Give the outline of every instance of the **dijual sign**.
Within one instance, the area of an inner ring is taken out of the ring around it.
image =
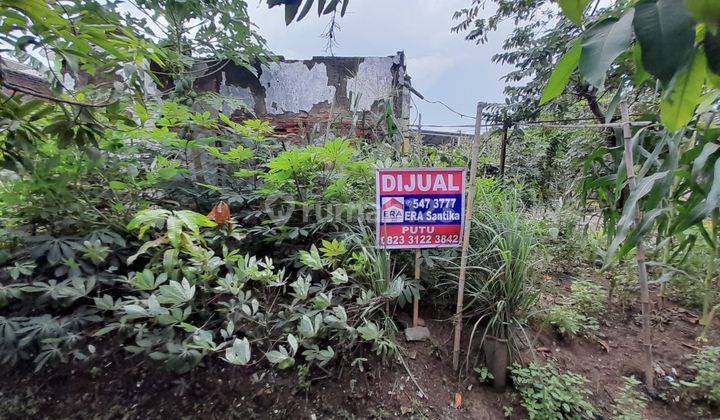
[[[464,198],[465,170],[461,168],[444,168],[440,169],[424,168],[411,169],[378,169],[376,174],[377,246],[391,249],[460,247],[464,216]]]

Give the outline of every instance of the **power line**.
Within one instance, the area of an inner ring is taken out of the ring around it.
[[[516,122],[512,125],[519,126],[532,126],[562,128],[609,128],[621,126],[615,123],[598,124],[590,125],[561,125],[549,126],[548,124],[588,121],[597,121],[598,119],[594,117],[582,117],[578,118],[570,118],[551,120],[539,120],[523,122]],[[430,104],[439,104],[443,106],[451,112],[463,118],[475,120],[476,117],[457,111],[441,100],[437,100],[431,101],[427,99],[410,85],[404,84],[414,94],[422,100]],[[442,125],[440,124],[425,124],[424,127],[437,128],[474,128],[475,124]],[[504,125],[499,123],[497,124],[485,124],[482,126],[486,128],[495,127],[501,127]],[[502,107],[509,106],[504,104],[490,104],[495,106]],[[651,122],[638,122],[638,125],[647,125]],[[645,114],[630,114],[634,117],[642,116]],[[411,124],[412,127],[418,127],[415,124]]]

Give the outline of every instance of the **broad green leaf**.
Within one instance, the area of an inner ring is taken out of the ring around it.
[[[704,48],[706,53],[708,69],[716,75],[720,76],[720,30],[713,33],[709,28],[705,33],[704,42]],[[718,2],[718,7],[720,10],[720,2]]]
[[[316,334],[316,332],[313,323],[307,315],[303,315],[301,319],[300,323],[298,327],[298,330],[303,337],[308,338],[313,338]]]
[[[573,43],[571,47],[559,61],[549,79],[547,84],[543,90],[540,103],[542,105],[561,95],[569,81],[571,75],[579,63],[581,52],[581,40],[577,39]]]
[[[324,292],[319,292],[321,293],[316,294],[313,302],[316,309],[320,310],[324,310],[330,307],[332,303],[333,296],[331,291],[328,295]]]
[[[195,286],[191,286],[187,280],[188,279],[183,279],[181,283],[176,281],[171,281],[168,285],[160,286],[158,299],[160,303],[175,305],[185,303],[193,299],[195,292]]]
[[[720,145],[713,143],[706,143],[703,148],[700,154],[694,159],[692,169],[692,178],[697,179],[701,173],[704,167],[711,155],[720,149]]]
[[[635,86],[640,86],[646,81],[650,78],[650,74],[644,69],[642,62],[642,48],[640,43],[635,43],[633,50],[633,59],[635,66],[634,82]]]
[[[291,349],[291,354],[293,354],[293,355],[297,352],[299,345],[297,338],[292,334],[288,334],[287,340],[289,345]]]
[[[690,66],[682,70],[675,76],[671,85],[670,91],[665,93],[660,105],[660,114],[662,122],[670,132],[676,132],[685,126],[692,118],[696,107],[699,103],[706,74],[706,59],[702,51],[698,51],[695,56]]]
[[[700,222],[707,217],[709,217],[720,205],[720,159],[715,160],[713,179],[710,190],[705,198],[701,202],[691,209],[689,213],[682,216],[674,232],[680,232]]]
[[[582,25],[583,13],[588,4],[589,4],[590,0],[558,0],[559,3],[564,15],[574,23],[578,25]]]
[[[145,253],[150,249],[161,245],[167,242],[167,238],[163,237],[160,237],[154,240],[146,242],[138,249],[137,253],[134,254],[127,259],[127,264],[130,265],[141,255]]]
[[[625,241],[634,225],[634,220],[636,211],[640,205],[640,200],[651,192],[655,183],[665,178],[668,174],[667,172],[659,172],[639,180],[637,186],[630,194],[624,205],[622,216],[618,222],[616,228],[616,234],[606,253],[606,264],[612,261],[616,255],[617,251],[621,244]]]
[[[717,89],[720,89],[720,75],[715,74],[711,72],[707,72],[709,73],[707,74],[709,83]]]
[[[101,328],[94,333],[93,336],[96,337],[102,336],[119,328],[121,326],[118,324],[112,324],[105,327]]]
[[[374,322],[367,322],[362,326],[356,329],[360,334],[363,340],[368,341],[373,341],[378,339],[382,337],[382,332]]]
[[[266,353],[266,357],[270,363],[278,365],[279,370],[286,369],[293,366],[295,362],[292,356],[290,356],[285,348],[281,346],[279,351],[274,350]]]
[[[315,270],[322,270],[327,263],[324,259],[320,256],[318,248],[312,244],[310,252],[304,251],[300,251],[299,254],[302,263],[306,266]]]
[[[348,282],[349,278],[347,273],[345,269],[343,268],[339,268],[337,269],[331,273],[331,279],[333,283],[333,284],[338,285],[344,284]]]
[[[199,227],[215,227],[217,224],[207,216],[199,213],[187,210],[183,210],[174,212],[175,216],[182,221],[184,225],[194,233],[199,235]]]
[[[586,31],[583,37],[582,46],[582,51],[579,62],[579,70],[581,75],[593,86],[599,89],[603,87],[608,69],[614,60],[629,47],[632,40],[632,23],[635,9],[631,9],[620,18],[610,18],[603,20]]]
[[[309,294],[309,290],[311,283],[311,278],[308,274],[308,276],[298,278],[295,282],[291,283],[290,285],[294,292],[290,294],[300,300],[306,300]]]
[[[180,238],[182,231],[182,224],[179,218],[175,216],[169,216],[166,221],[167,231],[167,237],[173,247],[178,248],[180,244]]]
[[[669,83],[677,71],[691,59],[695,36],[695,29],[693,19],[683,5],[682,0],[643,1],[635,7],[635,13],[633,23],[635,34],[642,47],[642,62],[645,70],[659,79],[664,83]]]
[[[299,14],[297,18],[298,22],[302,20],[309,12],[311,9],[314,2],[314,0],[304,0],[304,4],[303,8]]]
[[[126,185],[128,184],[118,181],[110,181],[108,184],[109,187],[114,190],[126,190],[128,186]]]
[[[232,364],[239,365],[245,365],[250,362],[251,356],[251,349],[250,344],[247,338],[243,338],[242,340],[236,338],[233,342],[232,347],[226,349],[225,354],[225,360]]]
[[[716,24],[720,23],[720,2],[717,0],[685,0],[684,3],[686,8],[698,22],[702,22]]]
[[[299,9],[300,5],[300,0],[291,1],[285,2],[285,9],[284,7],[285,15],[285,19],[286,25],[289,25],[295,18]]]
[[[151,316],[150,315],[145,308],[139,305],[135,304],[131,304],[129,305],[125,305],[124,308],[127,318],[132,319],[147,317]]]
[[[330,1],[325,8],[325,9],[323,12],[323,14],[328,14],[335,10],[340,0],[330,0]]]

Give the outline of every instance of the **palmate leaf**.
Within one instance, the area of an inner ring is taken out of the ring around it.
[[[635,34],[642,47],[642,62],[646,71],[655,76],[664,83],[669,83],[676,72],[691,59],[695,36],[695,26],[692,18],[685,8],[682,0],[658,0],[656,1],[643,1],[635,7],[635,12],[633,23]]]
[[[706,58],[702,51],[697,51],[690,65],[676,74],[671,84],[670,90],[665,93],[660,105],[660,113],[661,119],[666,128],[671,132],[675,132],[681,129],[692,119],[695,110],[700,100],[706,73]]]
[[[232,347],[227,348],[225,352],[225,360],[232,364],[239,365],[246,365],[251,359],[251,349],[250,344],[247,338],[243,338],[242,340],[236,338],[233,342]]]
[[[545,87],[542,92],[540,103],[542,105],[562,94],[569,80],[572,73],[578,65],[581,53],[581,40],[577,39],[573,43],[571,47],[558,62]]]
[[[314,270],[322,270],[327,263],[320,255],[318,250],[316,246],[312,244],[310,252],[302,250],[299,253],[300,259],[303,264],[308,267]]]
[[[582,43],[582,52],[579,62],[579,69],[582,76],[593,86],[599,89],[603,87],[608,68],[617,57],[629,47],[632,40],[632,23],[635,9],[631,9],[620,18],[610,18],[603,20],[586,31]]]
[[[176,281],[172,281],[167,285],[160,286],[159,291],[158,302],[165,304],[178,305],[192,300],[195,294],[195,286],[191,286],[187,280],[188,279],[183,279],[181,283]]]
[[[564,15],[574,23],[578,25],[582,25],[583,13],[590,1],[588,0],[558,0],[559,3]]]

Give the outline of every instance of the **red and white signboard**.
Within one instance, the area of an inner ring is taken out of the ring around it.
[[[460,247],[464,215],[465,170],[461,168],[444,168],[440,169],[428,168],[390,169],[378,169],[376,175],[377,245],[389,249]]]

